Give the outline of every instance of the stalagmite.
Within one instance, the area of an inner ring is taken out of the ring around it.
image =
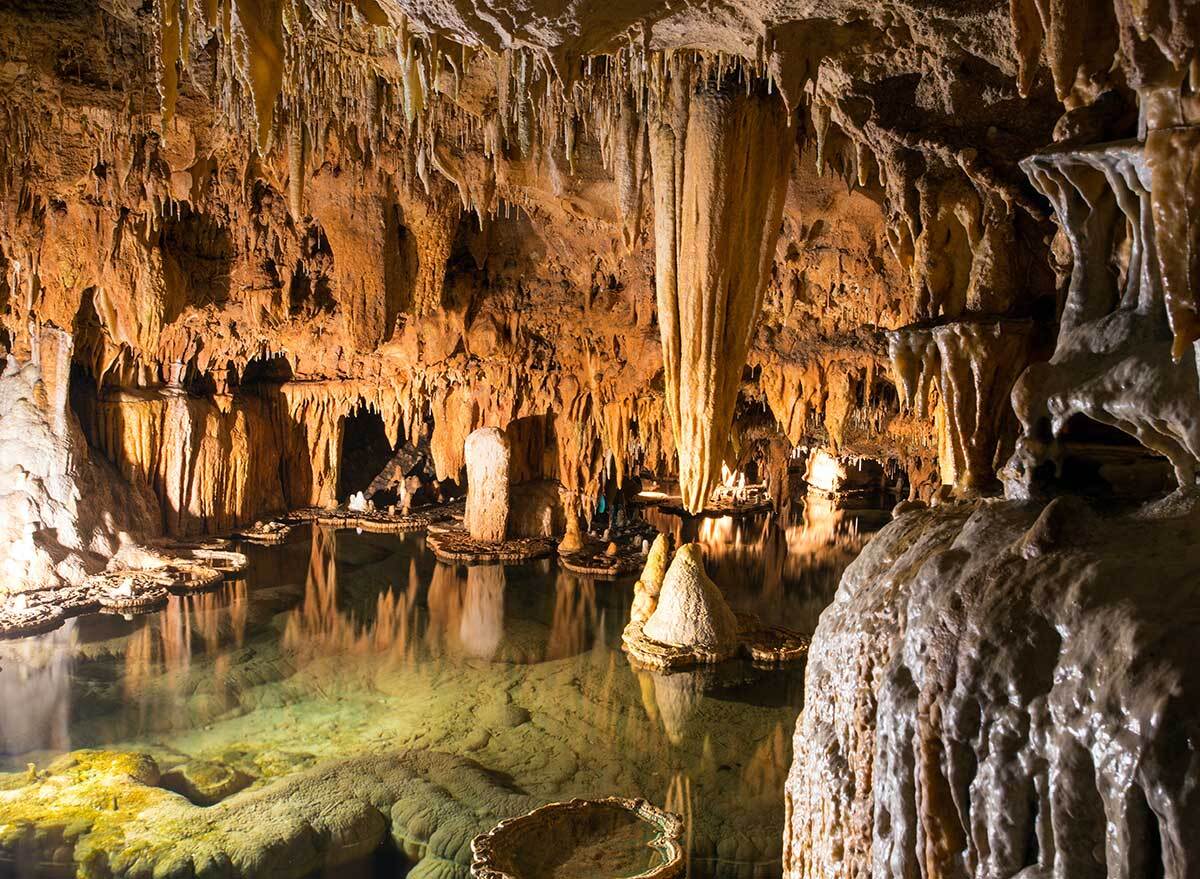
[[[660,532],[655,538],[650,548],[642,573],[634,587],[634,598],[631,610],[631,618],[636,621],[646,623],[656,610],[667,568],[669,551],[668,537]]]
[[[793,136],[780,98],[734,88],[723,90],[686,73],[672,81],[664,116],[650,127],[655,201],[656,290],[668,405],[679,458],[680,485],[686,509],[701,511],[720,473],[742,370],[770,269],[783,206]]]
[[[566,554],[579,551],[585,547],[579,517],[572,509],[566,512],[566,531],[558,546],[559,554]]]
[[[509,511],[509,474],[510,452],[508,439],[504,432],[496,428],[479,428],[467,437],[464,450],[467,469],[468,490],[464,524],[472,539],[479,541],[496,542],[504,540],[507,535],[507,523]]]
[[[678,549],[663,579],[656,607],[645,623],[643,631],[648,638],[673,647],[700,648],[715,656],[731,656],[738,644],[736,619],[720,590],[705,573],[700,544],[692,543]]]

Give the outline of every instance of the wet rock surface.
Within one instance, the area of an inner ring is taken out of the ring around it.
[[[906,512],[879,534],[847,571],[836,597],[814,634],[806,681],[805,711],[795,733],[796,756],[788,783],[785,876],[859,876],[870,872],[949,871],[963,875],[1012,874],[1058,866],[1072,875],[1098,871],[1114,875],[1173,874],[1190,847],[1192,766],[1186,741],[1194,702],[1192,622],[1197,608],[1196,514],[1168,516],[1114,514],[1055,504],[995,501]],[[1141,572],[1155,570],[1155,589],[1146,589]]]

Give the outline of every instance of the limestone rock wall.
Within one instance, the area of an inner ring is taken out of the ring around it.
[[[784,868],[787,877],[1066,875],[1187,877],[1194,859],[1195,774],[1188,731],[1195,722],[1195,650],[1191,622],[1200,597],[1196,591],[1195,513],[1173,518],[1097,515],[1080,502],[1060,499],[1048,504],[998,501],[938,507],[904,514],[877,535],[848,569],[815,634],[806,677],[805,709],[796,730],[794,763],[788,781]],[[1144,588],[1145,571],[1154,570],[1154,589]]]
[[[87,575],[99,572],[122,547],[156,531],[158,512],[152,495],[126,483],[104,459],[94,460],[74,414],[67,405],[71,349],[69,336],[60,330],[45,327],[38,335],[33,360],[22,364],[10,355],[0,376],[0,520],[0,571],[4,578],[3,592],[52,588],[80,583]]]
[[[150,435],[112,438],[103,448],[124,473],[140,472],[157,492],[171,530],[213,530],[286,504],[334,502],[339,438],[324,418],[342,417],[344,399],[396,395],[406,430],[431,416],[433,457],[441,479],[460,477],[462,440],[477,426],[553,416],[556,474],[578,512],[587,512],[606,481],[643,467],[666,474],[698,461],[694,504],[730,450],[725,438],[766,389],[782,435],[904,460],[929,451],[893,403],[877,326],[900,327],[923,316],[898,290],[913,273],[889,221],[910,206],[896,171],[874,174],[883,141],[834,101],[843,70],[855,69],[872,89],[894,73],[875,59],[891,37],[848,5],[823,18],[778,28],[764,41],[750,19],[688,37],[689,52],[677,52],[683,20],[624,8],[581,43],[559,43],[561,19],[519,50],[525,23],[503,36],[452,15],[434,22],[391,5],[291,0],[270,6],[173,0],[154,8],[122,2],[46,15],[24,8],[2,11],[3,89],[12,108],[0,129],[0,343],[21,358],[30,351],[30,320],[70,329],[76,363],[106,402],[184,390],[193,398],[191,437],[209,437],[232,458],[263,459],[230,474],[192,450],[180,457],[209,498],[193,502],[169,463],[145,461]],[[712,209],[713,228],[746,232],[691,240],[700,227],[656,210],[652,192],[675,192],[674,184],[651,172],[652,149],[664,129],[679,130],[679,210],[690,193]],[[662,246],[683,267],[679,339],[691,376],[664,366],[655,253]],[[951,189],[982,265],[1004,265],[1009,232],[991,230],[995,185],[975,174],[988,202],[976,207],[962,185]],[[644,46],[621,45],[617,21],[641,22],[659,33]],[[698,391],[685,434],[669,403],[684,384]],[[731,305],[725,329],[705,320],[703,303]],[[991,12],[978,21],[938,17],[960,31],[1006,20]],[[962,52],[919,28],[921,45],[934,54]],[[826,109],[801,113],[799,91],[808,87]],[[674,250],[655,230],[656,216],[680,233]],[[828,63],[795,51],[820,37]],[[762,374],[745,386],[738,362],[744,357]],[[863,394],[878,408],[870,419],[853,415]],[[939,155],[936,177],[962,173]],[[887,167],[908,167],[892,142]],[[955,269],[945,297],[962,299]],[[119,419],[152,430],[158,417]],[[721,379],[704,367],[720,351]],[[719,270],[735,259],[745,263],[733,276]],[[1000,165],[1023,153],[1007,143]],[[977,289],[993,277],[971,270]],[[270,477],[275,455],[285,475]]]
[[[341,447],[338,421],[359,404],[376,407],[392,438],[427,433],[439,479],[461,478],[463,441],[473,429],[537,418],[554,422],[535,477],[559,480],[572,514],[589,515],[606,482],[643,470],[682,478],[689,506],[703,505],[713,473],[797,444],[890,462],[924,496],[941,482],[990,482],[984,460],[1007,451],[1014,428],[1003,406],[1007,380],[983,381],[989,358],[954,354],[944,387],[963,391],[945,407],[905,409],[889,363],[886,330],[1034,320],[1031,348],[999,360],[1044,359],[1064,279],[1046,201],[1030,187],[1017,162],[1056,139],[1066,148],[1125,137],[1148,130],[1149,164],[1161,167],[1152,223],[1191,235],[1187,166],[1188,76],[1190,9],[989,2],[787,4],[717,13],[688,1],[665,8],[623,1],[606,9],[520,7],[502,21],[442,3],[186,0],[55,3],[0,9],[0,229],[0,346],[24,362],[42,325],[70,332],[75,372],[96,395],[84,428],[118,468],[154,489],[166,531],[218,531],[286,506],[335,503]],[[1186,247],[1161,253],[1165,311],[1178,345],[1189,345],[1193,295]],[[184,442],[179,451],[151,452],[166,437]]]

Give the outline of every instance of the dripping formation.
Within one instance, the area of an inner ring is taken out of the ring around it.
[[[671,497],[690,515],[760,502],[782,521],[830,501],[898,500],[893,519],[849,569],[816,630],[786,788],[785,877],[1092,875],[1185,877],[1197,855],[1191,802],[1194,638],[1200,403],[1200,46],[1200,4],[1101,0],[783,4],[529,4],[515,8],[389,0],[53,0],[0,10],[0,544],[0,609],[54,601],[98,575],[139,567],[157,543],[247,533],[284,514],[391,522],[431,507],[479,546],[534,540],[538,553],[637,555],[639,504]],[[691,542],[672,557],[663,537],[648,544],[630,621],[670,646],[731,658],[738,624]],[[429,612],[466,603],[453,650],[483,664],[497,660],[509,580],[498,567],[470,569],[463,600],[445,567]],[[314,571],[285,637],[293,650],[370,641],[333,606],[335,537],[314,525]],[[377,642],[405,641],[417,586],[388,603]],[[641,677],[647,691],[692,706],[699,678]],[[407,796],[415,772],[396,770],[389,796]],[[663,711],[675,745],[685,724]]]

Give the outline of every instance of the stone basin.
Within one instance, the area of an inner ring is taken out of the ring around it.
[[[613,797],[596,800],[577,799],[543,806],[526,815],[504,821],[473,840],[471,875],[475,879],[670,879],[684,874],[681,818],[643,801]]]

